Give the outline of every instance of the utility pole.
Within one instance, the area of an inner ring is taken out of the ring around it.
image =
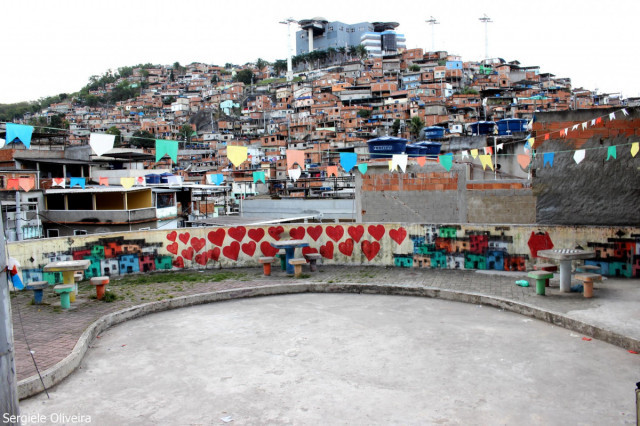
[[[13,334],[11,309],[6,269],[6,254],[5,239],[3,236],[0,240],[0,347],[0,410],[3,416],[7,415],[16,418],[19,414],[19,407],[18,403],[16,371],[14,357]],[[0,230],[4,230],[2,218],[0,213]],[[19,421],[8,424],[19,425]]]
[[[485,59],[489,59],[488,46],[488,23],[492,23],[493,22],[490,17],[489,17],[485,14],[484,13],[483,17],[479,18],[480,21],[484,23],[485,29]]]
[[[427,23],[431,26],[431,51],[435,53],[435,48],[434,39],[435,41],[434,32],[434,25],[436,25],[440,23],[432,16],[430,16],[430,19],[425,21]]]

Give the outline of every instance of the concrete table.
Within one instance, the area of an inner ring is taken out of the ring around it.
[[[306,247],[310,245],[304,240],[283,240],[281,241],[275,241],[270,243],[272,247],[285,250],[286,262],[286,273],[292,275],[294,274],[294,266],[290,264],[289,260],[295,257],[295,249],[299,247]]]
[[[595,258],[595,251],[576,249],[551,249],[549,250],[542,250],[537,252],[538,257],[549,259],[554,259],[560,261],[560,292],[570,292],[571,284],[571,264],[573,260]]]
[[[78,292],[77,284],[75,282],[75,271],[85,271],[92,263],[88,260],[71,260],[69,261],[63,261],[53,262],[47,265],[43,269],[44,272],[62,272],[63,278],[63,284],[67,285],[70,284],[74,286],[75,291],[71,295],[71,302],[75,301],[75,296]]]

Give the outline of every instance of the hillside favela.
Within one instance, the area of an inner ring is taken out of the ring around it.
[[[640,407],[640,99],[573,85],[571,75],[557,75],[546,65],[479,53],[475,59],[432,48],[409,48],[400,22],[340,22],[319,17],[284,21],[292,40],[289,57],[272,61],[259,57],[248,63],[121,64],[91,77],[79,91],[0,106],[0,189],[3,260],[0,355],[2,424],[559,424],[637,424]]]

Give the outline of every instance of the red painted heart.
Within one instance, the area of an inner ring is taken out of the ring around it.
[[[186,248],[188,249],[183,249],[181,252],[182,256],[186,259],[191,261],[193,259],[194,253],[194,249],[191,247]]]
[[[240,245],[238,242],[234,241],[228,246],[224,247],[222,252],[224,256],[230,259],[235,261],[238,259],[238,255],[240,250]]]
[[[201,238],[193,237],[191,240],[191,246],[196,250],[194,251],[199,252],[205,247],[206,243],[206,242],[205,238]]]
[[[269,235],[276,241],[280,240],[280,235],[284,232],[284,228],[282,226],[279,226],[275,227],[269,227],[268,230]]]
[[[216,261],[218,261],[221,252],[220,248],[216,247],[213,249],[211,249],[207,251],[207,255],[209,259]]]
[[[319,226],[313,226],[307,227],[307,234],[315,241],[319,240],[318,239],[322,234],[323,230],[322,226],[318,225]]]
[[[361,247],[362,251],[365,255],[369,261],[376,257],[380,249],[380,245],[377,241],[371,242],[370,242],[366,240],[361,243]]]
[[[176,242],[173,243],[168,245],[167,247],[167,251],[172,254],[177,255],[178,251],[178,243]]]
[[[198,254],[195,257],[195,262],[205,267],[209,259],[208,256],[207,252],[202,252],[204,253]]]
[[[292,239],[300,239],[304,238],[305,234],[305,228],[301,226],[299,226],[301,227],[293,228],[289,231],[289,235],[290,235]]]
[[[361,224],[356,226],[349,226],[348,231],[349,236],[351,236],[356,243],[359,243],[361,238],[364,234],[364,228]]]
[[[184,233],[181,233],[179,236],[180,241],[184,244],[187,244],[190,238],[190,233],[188,232]]]
[[[334,247],[334,245],[332,241],[328,241],[326,244],[321,246],[319,251],[321,255],[325,258],[329,259],[333,259]]]
[[[351,256],[353,252],[354,244],[354,240],[350,238],[343,242],[338,245],[338,250],[343,254],[346,256]]]
[[[257,228],[253,229],[250,229],[248,232],[249,239],[250,238],[256,242],[258,242],[264,238],[265,232],[263,228]]]
[[[389,235],[396,243],[400,245],[403,242],[407,235],[407,232],[405,228],[401,227],[397,229],[397,230],[393,229],[389,231]]]
[[[253,241],[251,241],[245,244],[242,244],[242,252],[246,254],[251,257],[253,256],[257,247],[256,243]]]
[[[274,247],[272,247],[270,243],[266,241],[265,241],[260,244],[260,246],[261,250],[264,256],[271,257],[275,256],[278,253],[279,249]]]
[[[175,241],[177,237],[177,231],[173,231],[169,233],[168,233],[166,237],[169,241],[175,242]]]
[[[172,262],[173,266],[179,268],[184,268],[184,261],[182,257],[180,256],[178,256],[178,258]]]
[[[337,242],[342,238],[344,234],[344,230],[343,226],[339,225],[335,226],[329,226],[326,228],[326,232],[329,237],[333,240]]]
[[[383,237],[385,233],[385,229],[383,225],[370,225],[368,228],[368,233],[378,241]]]
[[[318,249],[310,247],[306,246],[308,247],[303,247],[301,251],[302,251],[303,256],[308,254],[317,253],[318,253]]]
[[[239,242],[241,242],[244,237],[246,233],[246,229],[243,225],[238,227],[233,227],[228,230],[228,235]]]
[[[210,231],[207,236],[208,240],[213,244],[218,246],[222,246],[225,238],[225,229],[222,228],[218,228],[218,229],[214,231]]]

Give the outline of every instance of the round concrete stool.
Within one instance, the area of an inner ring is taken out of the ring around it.
[[[42,303],[43,295],[43,290],[49,286],[49,283],[46,281],[35,281],[28,284],[25,288],[27,290],[32,290],[34,293],[34,302],[37,306]]]
[[[96,295],[98,300],[102,300],[104,296],[105,292],[105,288],[107,284],[108,285],[110,280],[108,276],[102,276],[100,277],[94,277],[90,279],[90,283],[96,287]]]
[[[72,284],[62,284],[54,286],[54,291],[60,294],[61,302],[61,307],[64,309],[70,309],[70,294],[75,292],[75,286]]]

